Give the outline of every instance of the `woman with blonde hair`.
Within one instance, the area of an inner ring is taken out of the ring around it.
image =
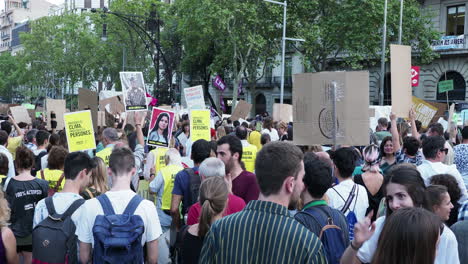
[[[380,201],[383,197],[383,187],[384,177],[380,172],[379,163],[380,165],[379,155],[379,147],[373,144],[364,148],[362,152],[362,156],[364,161],[364,165],[362,169],[363,173],[354,176],[354,182],[361,185],[365,187],[368,196],[369,206],[366,212],[366,215],[373,210],[374,214],[371,220],[375,221]]]
[[[223,177],[210,177],[202,182],[200,186],[200,192],[199,201],[202,206],[199,222],[200,223],[189,226],[184,235],[182,249],[182,263],[198,263],[198,262],[204,239],[212,224],[217,220],[221,218],[226,207],[229,191],[226,182]]]
[[[280,121],[277,126],[278,130],[279,138],[280,136],[280,141],[284,141],[288,140],[288,126],[284,121]]]
[[[96,197],[106,192],[109,188],[108,183],[108,179],[106,170],[106,166],[103,160],[99,157],[94,157],[93,159],[97,166],[91,170],[92,172],[89,185],[80,195],[86,200]]]
[[[8,203],[4,196],[4,192],[0,189],[0,232],[0,263],[18,263],[18,256],[16,250],[16,239],[11,229],[8,228],[10,216],[11,211],[8,205]]]

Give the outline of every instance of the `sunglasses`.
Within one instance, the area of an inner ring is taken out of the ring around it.
[[[448,148],[444,148],[439,150],[442,152],[445,152],[446,156],[448,153]]]

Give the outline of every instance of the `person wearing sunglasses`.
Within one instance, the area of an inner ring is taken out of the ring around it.
[[[445,139],[440,136],[430,136],[425,139],[422,144],[423,148],[423,152],[425,159],[421,165],[417,167],[423,178],[427,187],[430,185],[430,178],[435,175],[440,174],[448,174],[453,176],[457,181],[459,187],[461,191],[461,199],[457,202],[461,203],[465,201],[468,197],[466,187],[464,183],[463,179],[459,171],[457,170],[456,165],[447,165],[443,163],[449,149],[445,148]]]

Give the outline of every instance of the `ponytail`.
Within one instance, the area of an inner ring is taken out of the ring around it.
[[[223,177],[211,177],[202,182],[200,189],[200,196],[201,212],[199,220],[198,233],[199,238],[203,238],[209,230],[210,227],[215,216],[219,215],[224,211],[226,204],[228,196],[228,190],[227,185]]]

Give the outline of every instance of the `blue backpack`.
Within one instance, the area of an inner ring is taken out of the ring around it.
[[[341,198],[345,203],[341,211],[345,216],[349,208],[349,212],[346,218],[348,223],[349,237],[349,238],[351,242],[354,238],[354,227],[357,222],[357,218],[355,213],[354,212],[357,202],[357,200],[354,205],[353,210],[350,209],[350,206],[354,198],[354,197],[358,197],[359,189],[355,183],[347,199],[346,200],[333,188],[332,188]],[[357,189],[357,194],[356,192]]]
[[[93,228],[94,243],[93,258],[93,263],[136,263],[140,264],[144,262],[144,254],[141,241],[144,230],[144,222],[140,215],[133,215],[136,209],[143,199],[139,195],[135,195],[128,204],[123,214],[117,215],[114,211],[110,201],[107,196],[104,194],[97,197],[104,211],[104,215],[97,215]]]

